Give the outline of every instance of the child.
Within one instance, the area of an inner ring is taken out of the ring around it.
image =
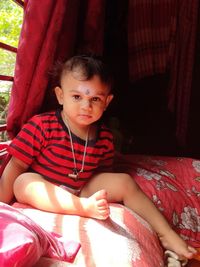
[[[104,220],[109,216],[109,202],[121,202],[149,222],[157,233],[163,246],[173,251],[182,257],[190,258],[196,253],[195,249],[187,245],[170,227],[165,219],[128,174],[120,173],[112,173],[112,167],[114,151],[112,134],[99,120],[113,98],[111,90],[112,86],[112,80],[104,64],[97,58],[85,56],[75,56],[68,60],[63,66],[60,77],[60,85],[55,87],[55,94],[62,109],[35,116],[25,125],[10,145],[9,152],[12,156],[0,180],[0,201],[9,203],[14,195],[19,202],[28,204],[39,209],[57,213],[72,214]]]

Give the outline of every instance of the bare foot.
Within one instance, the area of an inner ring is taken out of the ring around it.
[[[198,252],[192,247],[187,245],[185,241],[174,231],[172,229],[166,233],[167,234],[159,237],[162,244],[164,248],[168,249],[174,252],[178,255],[179,255],[180,259],[184,259],[185,258],[190,259]]]
[[[83,207],[84,211],[84,216],[98,219],[103,220],[107,219],[110,213],[109,206],[107,200],[107,193],[105,190],[101,190],[99,191],[98,191],[88,198],[82,198]]]

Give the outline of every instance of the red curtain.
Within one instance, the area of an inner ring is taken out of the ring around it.
[[[197,24],[199,5],[199,0],[188,1],[186,0],[178,0],[178,8],[176,24],[176,28],[175,43],[174,52],[171,59],[170,75],[169,96],[169,109],[176,114],[176,134],[179,144],[184,148],[187,144],[187,139],[189,114],[192,88],[193,71],[195,55],[195,50],[197,31]]]
[[[145,77],[161,73],[170,73],[168,104],[170,111],[174,113],[176,117],[176,135],[179,143],[183,148],[186,144],[186,140],[188,128],[188,121],[192,83],[192,79],[195,51],[195,47],[197,31],[197,21],[199,5],[199,0],[167,0],[163,1],[145,0],[129,0],[129,13],[128,36],[129,73],[130,81],[134,81]]]
[[[167,0],[163,1],[147,0],[139,1],[141,0],[130,0],[129,3],[128,30],[128,45],[129,67],[129,76],[131,83],[142,78],[166,72],[169,65],[169,61],[171,46],[173,46],[174,40],[174,21],[176,14],[177,0]]]
[[[48,72],[55,60],[59,59],[63,60],[77,52],[91,52],[100,54],[103,50],[104,16],[105,14],[105,1],[99,0],[58,0],[60,1],[46,0],[39,1],[31,0],[26,0],[24,17],[19,44],[16,62],[13,87],[12,88],[8,112],[7,125],[8,133],[12,139],[17,134],[21,127],[30,117],[38,112],[44,102],[49,79]]]
[[[15,71],[13,88],[12,88],[9,108],[7,122],[8,131],[11,138],[17,134],[23,124],[33,115],[49,105],[48,90],[50,86],[48,72],[56,60],[64,60],[73,54],[89,52],[103,55],[105,42],[104,38],[106,2],[105,0],[58,0],[60,1],[46,0],[39,1],[31,0],[26,0],[24,19],[20,38]],[[145,76],[152,75],[170,70],[169,107],[177,115],[177,137],[180,143],[184,145],[187,131],[187,124],[192,82],[192,69],[194,61],[194,56],[197,20],[199,1],[195,0],[190,1],[184,0],[167,0],[160,4],[161,1],[139,0],[129,0],[128,55],[130,80],[141,78]],[[121,55],[114,55],[119,59]],[[120,76],[122,72],[119,66]],[[112,39],[110,47],[112,47]]]

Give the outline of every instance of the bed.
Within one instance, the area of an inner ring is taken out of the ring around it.
[[[164,266],[164,253],[155,234],[147,223],[136,214],[119,204],[110,203],[111,215],[107,220],[101,221],[75,216],[49,213],[16,203],[11,206],[0,203],[0,266],[11,267],[29,266],[46,267],[72,266],[87,267],[155,267]],[[124,64],[119,64],[122,57],[117,57],[116,54],[127,55],[127,51],[116,50],[113,54],[112,46],[104,47],[104,43],[110,44],[113,30],[108,28],[110,34],[104,35],[104,26],[115,25],[109,22],[110,16],[104,21],[105,8],[108,1],[83,1],[83,7],[80,1],[53,1],[47,0],[38,2],[30,0],[18,1],[24,8],[24,16],[17,54],[15,73],[8,112],[7,126],[3,127],[13,139],[23,124],[33,115],[44,109],[49,108],[54,104],[54,100],[49,95],[51,91],[51,82],[48,75],[49,69],[56,60],[67,58],[76,52],[91,52],[95,54],[101,54],[107,50],[113,58],[113,65],[120,66],[120,73],[128,67],[123,68]],[[200,247],[200,160],[189,158],[152,156],[148,155],[128,155],[116,154],[115,171],[129,172],[142,189],[152,200],[179,234],[190,244],[198,248]],[[120,26],[118,36],[124,36],[125,29],[120,18]],[[185,87],[190,88],[190,82],[192,75],[186,75]],[[0,159],[6,155],[6,143],[0,152]],[[115,9],[112,2],[110,8],[124,12],[124,9],[116,8],[120,1],[116,1]],[[192,39],[190,51],[194,51],[194,34],[190,34]],[[199,262],[191,261],[188,266],[199,266]],[[182,8],[183,13],[188,10],[183,1]],[[186,66],[192,66],[186,57]],[[120,82],[124,87],[124,79],[124,74]],[[81,37],[77,38],[78,32],[82,32]],[[191,10],[197,10],[194,5]],[[124,38],[118,38],[124,42]],[[181,57],[181,63],[185,57]],[[192,60],[192,55],[188,58]],[[188,109],[183,108],[183,112]],[[5,165],[3,162],[2,169]]]
[[[4,219],[4,210],[13,209],[9,213],[10,218],[6,225],[12,224],[14,215],[15,228],[22,225],[28,233],[28,246],[23,239],[21,244],[15,252],[20,249],[20,255],[27,255],[15,266],[34,266],[38,267],[45,266],[50,267],[57,266],[104,267],[130,267],[134,266],[141,267],[155,267],[164,266],[164,252],[159,242],[157,237],[147,222],[131,211],[120,204],[110,203],[111,215],[107,220],[103,221],[76,216],[57,214],[41,211],[25,205],[15,202],[12,207],[1,203],[1,215]],[[190,158],[168,157],[141,155],[127,155],[117,154],[115,162],[115,171],[124,171],[130,173],[142,189],[152,200],[155,204],[165,216],[174,229],[190,244],[198,249],[200,245],[200,160]],[[187,266],[199,266],[198,255],[195,260],[190,262]],[[10,253],[11,257],[15,257],[15,263],[19,257]],[[24,265],[25,259],[29,262]],[[9,264],[5,265],[0,266],[14,266]],[[18,231],[13,231],[20,233],[21,227]],[[5,226],[1,234],[5,231]],[[23,236],[27,235],[23,231]]]

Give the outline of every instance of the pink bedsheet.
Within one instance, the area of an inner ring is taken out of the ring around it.
[[[163,266],[163,252],[156,235],[151,229],[149,225],[142,219],[128,209],[121,205],[117,204],[110,204],[111,213],[110,218],[104,221],[86,218],[70,215],[60,215],[41,211],[16,203],[13,205],[34,221],[37,221],[41,227],[48,231],[62,235],[63,239],[72,240],[76,242],[80,242],[81,247],[73,263],[73,266],[86,267],[130,267],[134,266],[141,267],[155,267]],[[70,264],[45,258],[41,258],[41,260],[37,263],[36,267],[43,266],[71,266]]]

